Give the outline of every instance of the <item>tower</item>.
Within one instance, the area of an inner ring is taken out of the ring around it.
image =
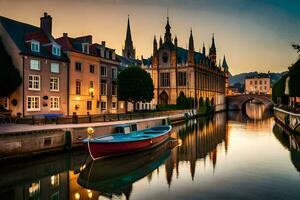
[[[130,21],[129,17],[128,15],[128,19],[127,28],[126,37],[124,49],[122,49],[122,56],[130,59],[135,59],[135,50],[133,46],[133,43],[131,34]]]
[[[216,49],[214,35],[213,33],[212,38],[212,44],[209,51],[209,57],[211,61],[215,66],[216,64],[216,58],[217,60],[216,55]]]
[[[188,63],[189,65],[193,65],[195,64],[194,61],[194,42],[192,32],[192,28],[190,32],[189,42],[188,57]]]
[[[206,51],[205,44],[203,42],[202,53],[205,57],[206,55]]]
[[[172,40],[171,27],[169,23],[169,17],[167,17],[167,23],[165,27],[165,31],[164,40],[165,43],[172,43]]]

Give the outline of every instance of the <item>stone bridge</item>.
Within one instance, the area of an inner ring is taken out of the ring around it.
[[[273,107],[273,102],[271,98],[271,95],[267,95],[249,94],[241,94],[243,95],[229,96],[227,98],[228,110],[243,110],[246,103],[252,100],[256,100],[261,102],[265,105],[267,109],[269,109]]]

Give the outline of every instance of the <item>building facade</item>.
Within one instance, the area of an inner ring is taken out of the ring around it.
[[[154,98],[155,104],[161,105],[172,104],[176,104],[177,98],[181,95],[188,97],[194,98],[194,107],[198,109],[200,98],[209,99],[215,107],[216,110],[220,110],[225,109],[225,99],[226,91],[225,91],[228,67],[224,56],[224,66],[226,63],[226,68],[218,67],[216,65],[216,47],[213,35],[211,47],[207,56],[206,54],[206,49],[204,45],[201,52],[195,52],[192,30],[190,33],[188,50],[177,46],[178,42],[177,36],[173,39],[172,37],[171,28],[168,17],[165,29],[164,41],[161,37],[158,45],[155,36],[153,42],[152,75],[155,90],[154,93]]]
[[[268,75],[256,75],[258,76],[250,77],[246,78],[245,81],[245,93],[248,94],[269,94],[271,93],[271,89],[270,78]]]
[[[0,16],[0,36],[3,44],[8,53],[11,57],[14,65],[19,71],[23,81],[19,88],[3,101],[6,108],[11,111],[12,115],[28,116],[35,115],[66,115],[68,112],[68,89],[67,85],[68,73],[68,59],[61,51],[61,46],[56,42],[52,36],[52,20],[51,16],[44,12],[44,16],[40,18],[40,27],[38,27],[20,22]]]

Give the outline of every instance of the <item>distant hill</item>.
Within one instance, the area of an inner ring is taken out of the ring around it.
[[[231,86],[235,85],[237,83],[244,84],[245,78],[249,76],[255,76],[261,73],[257,72],[249,72],[247,73],[243,73],[235,75],[229,75],[229,81]],[[286,73],[287,72],[282,72],[280,73],[269,73],[271,80],[271,86],[278,80],[279,80],[282,75]]]

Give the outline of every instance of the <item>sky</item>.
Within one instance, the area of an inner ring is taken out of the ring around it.
[[[200,50],[203,44],[210,47],[212,33],[215,33],[218,61],[225,55],[232,74],[253,71],[266,72],[270,71],[275,72],[285,71],[298,57],[296,51],[292,49],[291,44],[300,42],[300,0],[294,0],[12,0],[0,0],[0,15],[34,25],[39,26],[41,17],[45,11],[53,17],[53,37],[60,37],[66,32],[72,37],[87,35],[93,35],[93,42],[105,41],[108,47],[115,49],[119,55],[124,45],[128,15],[130,15],[131,28],[134,45],[139,59],[142,54],[144,58],[150,57],[152,53],[153,39],[154,35],[158,36],[164,36],[167,13],[169,14],[172,35],[178,37],[178,46],[187,47],[190,31],[192,27],[196,51]]]

